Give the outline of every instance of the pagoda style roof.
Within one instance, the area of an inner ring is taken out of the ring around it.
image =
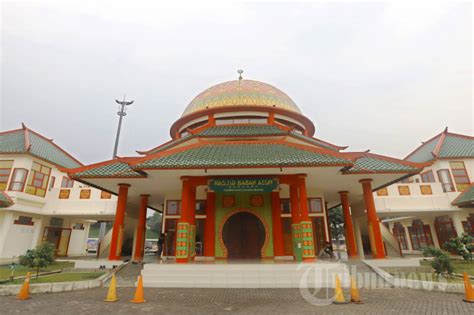
[[[425,142],[406,157],[405,160],[421,163],[431,161],[438,159],[451,158],[474,158],[474,137],[452,133],[448,132],[447,127],[444,131]]]
[[[79,178],[96,178],[100,177],[109,178],[143,178],[147,177],[143,173],[133,170],[128,163],[133,161],[137,158],[119,158],[87,166],[77,169],[68,170],[68,172],[73,171],[74,177]]]
[[[0,208],[4,208],[12,206],[14,203],[12,199],[10,197],[6,192],[0,192]]]
[[[21,128],[0,133],[0,154],[28,154],[46,161],[58,166],[66,168],[75,168],[84,165],[71,155],[54,143],[52,139],[49,139],[38,133],[28,128],[23,123]]]
[[[344,174],[359,174],[382,173],[416,173],[422,170],[422,165],[406,161],[396,159],[388,157],[367,152],[362,152],[358,153],[345,153],[349,156],[352,156],[354,163],[351,167],[348,168],[343,171]]]
[[[453,200],[452,204],[461,207],[474,207],[474,184],[470,183],[472,184],[462,192],[460,194],[455,200]]]
[[[159,153],[145,157],[135,162],[132,166],[135,169],[164,169],[177,168],[181,169],[198,168],[252,167],[325,166],[345,166],[352,165],[351,161],[343,157],[340,153],[336,154],[328,150],[319,149],[297,145],[282,141],[238,141],[228,142],[224,141],[216,142],[208,142],[204,141],[197,144],[181,148],[175,151]]]

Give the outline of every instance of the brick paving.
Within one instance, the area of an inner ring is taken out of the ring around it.
[[[137,314],[148,313],[171,314],[223,314],[227,313],[248,314],[330,314],[336,313],[371,314],[474,314],[474,304],[469,304],[462,301],[463,295],[446,293],[404,289],[386,289],[360,290],[364,303],[360,305],[351,304],[343,305],[314,306],[305,301],[301,296],[298,289],[175,289],[145,288],[145,297],[148,303],[134,304],[129,302],[134,292],[134,288],[118,288],[119,302],[109,303],[101,301],[106,297],[107,287],[89,290],[63,293],[33,295],[31,299],[26,301],[18,301],[12,296],[0,296],[0,314],[97,314],[124,313]],[[323,297],[326,293],[322,291],[316,296]]]

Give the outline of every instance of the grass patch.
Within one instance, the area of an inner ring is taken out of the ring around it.
[[[40,268],[40,273],[43,272],[51,271],[66,268],[74,268],[74,262],[61,262],[56,262],[49,266],[44,268]],[[31,272],[32,277],[36,275],[36,270],[33,268],[21,266],[17,265],[14,269],[14,277],[25,276],[27,272]],[[12,272],[12,269],[8,266],[0,266],[0,281],[9,279]]]
[[[454,273],[462,274],[463,273],[467,271],[468,275],[474,276],[474,262],[459,260],[451,260],[454,269]],[[420,263],[421,266],[426,266],[431,267],[430,261],[421,260]]]
[[[105,272],[91,272],[89,273],[61,273],[44,276],[40,277],[37,280],[33,275],[30,281],[31,284],[38,283],[45,283],[66,282],[75,281],[92,280],[102,276]],[[9,282],[4,284],[21,284],[25,281],[21,280],[16,280],[13,282]]]

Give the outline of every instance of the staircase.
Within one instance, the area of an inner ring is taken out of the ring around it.
[[[299,264],[295,263],[279,264],[252,263],[244,264],[145,264],[142,273],[145,287],[156,287],[221,288],[298,288],[302,287],[315,288],[334,288],[335,274],[338,274],[344,287],[349,287],[350,283],[349,273],[346,265],[338,262],[318,262]]]
[[[384,224],[380,223],[380,228],[383,240],[385,244],[386,254],[387,256],[392,257],[402,257],[400,245],[397,239]]]

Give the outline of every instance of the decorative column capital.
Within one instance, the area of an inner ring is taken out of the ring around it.
[[[121,187],[131,187],[131,185],[126,183],[119,183],[118,186]]]
[[[150,194],[140,194],[139,196],[142,198],[146,198],[150,197]]]
[[[349,191],[339,191],[337,192],[341,195],[348,195],[349,193]]]
[[[359,180],[359,183],[363,183],[361,184],[367,183],[371,183],[373,180],[370,178],[365,178],[367,179],[363,179]]]

